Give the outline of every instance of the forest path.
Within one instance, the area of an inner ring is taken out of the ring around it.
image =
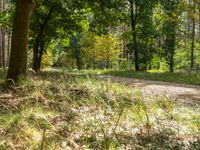
[[[139,79],[135,79],[123,77],[119,77],[107,75],[103,75],[99,77],[101,78],[116,82],[126,85],[132,88],[136,88],[140,89],[143,95],[146,96],[153,96],[166,97],[171,99],[180,101],[180,100],[185,103],[193,105],[200,105],[200,86],[189,85],[172,83],[168,82],[155,81]]]

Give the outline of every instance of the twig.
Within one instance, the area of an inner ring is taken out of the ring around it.
[[[44,150],[44,143],[45,139],[46,129],[44,127],[42,139],[41,148],[40,150]]]

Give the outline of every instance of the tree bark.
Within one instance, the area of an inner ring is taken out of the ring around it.
[[[5,29],[6,28],[2,27],[2,65],[4,69],[6,66],[6,34]],[[6,11],[5,10],[5,2],[6,1],[2,0],[2,12]]]
[[[191,48],[191,66],[190,66],[192,70],[194,67],[194,55],[195,41],[195,20],[194,16],[195,14],[195,7],[196,3],[195,5],[195,0],[193,0],[193,11],[192,26],[192,33],[191,34],[192,38],[191,41],[192,39]]]
[[[6,29],[2,28],[2,67],[5,68],[6,67],[6,63],[4,62],[6,62],[6,58],[5,53],[6,50],[5,43],[6,45],[5,40],[6,33],[5,35],[5,30]]]
[[[38,72],[39,70],[39,64],[38,66],[39,58],[39,54],[38,56],[39,52],[39,46],[40,42],[39,44],[39,38],[36,38],[35,43],[34,41],[33,52],[33,66],[32,67],[34,71]]]
[[[1,67],[5,68],[6,66],[6,61],[7,57],[6,52],[7,48],[6,50],[6,43],[7,45],[6,40],[6,31],[5,26],[1,26],[0,29],[0,67]],[[0,12],[4,12],[5,10],[5,5],[6,1],[4,0],[0,0]]]
[[[11,39],[12,35],[11,37],[12,34],[10,26],[8,29],[8,38],[7,51],[7,66],[9,66],[10,55],[11,47]]]
[[[34,5],[35,4],[33,0],[17,0],[13,26],[12,39],[11,50],[9,67],[7,77],[7,79],[13,79],[14,81],[18,81],[18,80],[21,75],[26,76],[27,58],[27,51],[28,39],[29,21],[32,9],[33,9]]]
[[[174,51],[176,50],[173,50],[170,55],[169,69],[172,74],[174,71],[174,58],[175,52]],[[174,39],[175,41],[175,38]]]
[[[41,68],[41,64],[42,58],[44,51],[44,44],[46,43],[43,43],[45,35],[44,34],[46,28],[51,18],[51,16],[53,12],[56,7],[54,5],[49,11],[46,17],[46,18],[42,24],[38,22],[38,23],[40,27],[39,33],[38,34],[35,40],[33,47],[33,65],[32,67],[35,72],[39,72]]]
[[[178,25],[177,18],[178,20],[177,7],[177,3],[174,1],[170,1],[170,3],[163,6],[168,17],[164,23],[163,29],[165,36],[164,48],[165,50],[165,56],[167,63],[169,66],[169,70],[170,72],[174,72],[174,59],[176,47],[177,26]],[[169,4],[170,4],[170,8],[169,5]],[[177,15],[174,15],[175,14]]]
[[[130,10],[131,16],[130,14],[131,19],[131,23],[132,35],[132,44],[135,45],[137,44],[136,35],[136,30],[137,14],[137,6],[135,3],[135,12],[134,9],[134,4],[133,0],[129,0],[130,4]],[[135,67],[135,71],[139,71],[140,70],[139,65],[139,59],[138,50],[134,45],[134,59]]]
[[[3,45],[2,40],[3,34],[2,33],[2,29],[3,29],[1,25],[0,27],[0,68],[3,67],[3,63],[2,52],[3,50],[2,43]],[[2,0],[0,0],[0,11],[1,13],[3,8],[2,5]]]

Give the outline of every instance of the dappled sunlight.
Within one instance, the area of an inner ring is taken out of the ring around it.
[[[0,115],[0,140],[1,138],[0,146],[3,148],[21,148],[36,149],[40,147],[43,142],[45,149],[52,149],[53,146],[59,149],[65,149],[69,148],[78,149],[138,149],[145,148],[154,149],[158,148],[167,149],[181,149],[198,148],[200,124],[199,120],[200,114],[200,110],[189,105],[180,105],[175,101],[164,96],[144,95],[140,88],[133,87],[117,82],[112,79],[107,80],[85,75],[68,74],[68,72],[53,71],[51,72],[43,72],[39,75],[27,80],[21,81],[24,83],[0,92],[4,93],[0,98],[1,106]],[[11,93],[9,96],[7,93]]]
[[[200,150],[200,31],[200,3],[195,0],[0,0],[0,150],[148,150]]]

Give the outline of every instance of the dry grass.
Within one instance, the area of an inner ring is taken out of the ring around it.
[[[166,98],[156,97],[143,97],[139,91],[120,84],[109,81],[92,78],[87,76],[69,75],[66,72],[58,71],[43,72],[43,73],[28,80],[22,80],[22,83],[11,88],[7,89],[0,88],[0,150],[9,149],[41,149],[46,150],[69,149],[111,149],[132,149],[130,150],[139,149],[161,149],[200,149],[200,109],[195,107],[177,104],[177,103]]]

